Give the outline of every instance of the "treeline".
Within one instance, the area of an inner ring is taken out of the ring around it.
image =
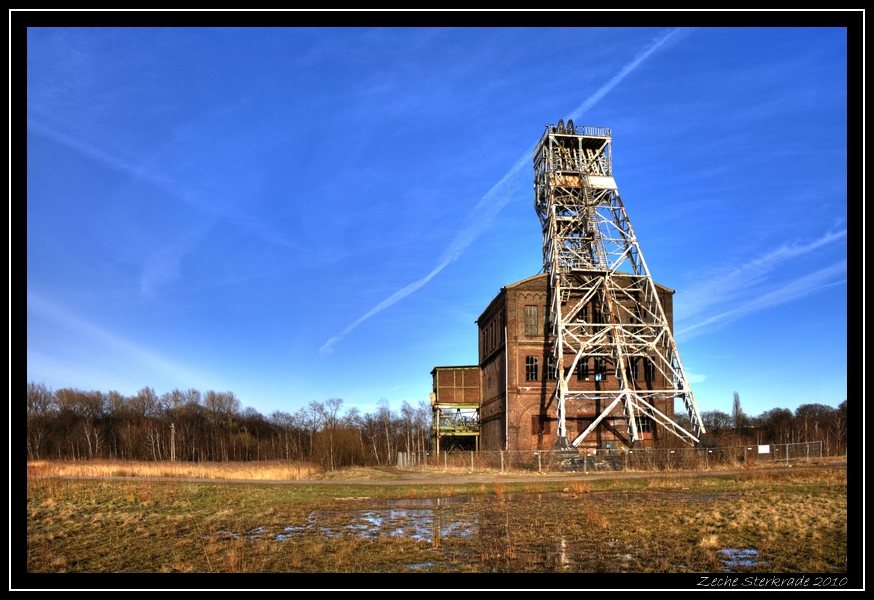
[[[847,451],[847,400],[842,401],[837,408],[817,403],[799,405],[794,412],[786,408],[775,408],[764,412],[757,416],[746,415],[741,408],[739,396],[735,393],[732,414],[717,410],[701,412],[702,421],[707,431],[723,446],[732,446],[748,444],[782,444],[821,441],[823,445],[823,454],[833,456],[844,455]]]
[[[54,391],[41,383],[29,382],[27,398],[27,455],[29,460],[50,459],[90,459],[99,458],[133,460],[230,461],[293,460],[316,462],[331,470],[342,466],[394,464],[398,451],[422,451],[428,449],[432,408],[423,400],[416,406],[403,402],[399,412],[392,410],[387,401],[381,401],[375,414],[362,414],[356,407],[344,407],[340,398],[312,402],[295,412],[274,411],[265,417],[252,407],[243,408],[233,392],[177,390],[160,395],[148,386],[129,397],[112,390],[108,393],[65,388]]]

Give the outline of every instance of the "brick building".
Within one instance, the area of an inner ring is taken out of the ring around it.
[[[547,274],[540,274],[503,287],[477,320],[479,331],[479,369],[482,380],[480,414],[480,448],[484,450],[519,450],[552,448],[556,442],[555,372],[552,355],[552,336],[547,328],[548,287]],[[618,389],[615,368],[609,357],[588,357],[579,361],[573,377],[576,389],[601,390]],[[579,446],[583,448],[618,448],[628,444],[627,424],[618,405]],[[606,408],[600,400],[574,401],[567,408],[568,439],[574,439]],[[669,387],[658,370],[645,358],[631,359],[629,378],[639,390]],[[636,421],[646,445],[665,434],[657,424],[645,416]],[[672,329],[672,290],[656,284],[665,316]],[[580,313],[585,315],[584,321],[600,322],[595,306],[586,306]],[[673,401],[665,399],[655,406],[671,418],[674,413]],[[563,369],[570,365],[572,357],[567,355]]]
[[[612,131],[608,128],[575,125],[561,121],[547,127],[534,151],[535,208],[543,231],[543,273],[503,287],[477,320],[479,331],[479,372],[481,379],[479,447],[484,450],[524,450],[558,448],[608,449],[634,445],[653,445],[668,433],[700,445],[706,434],[673,338],[673,291],[652,281],[617,188],[612,169]],[[673,421],[675,401],[681,402],[689,416],[690,431]]]

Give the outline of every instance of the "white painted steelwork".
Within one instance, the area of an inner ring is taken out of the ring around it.
[[[534,152],[535,207],[542,226],[544,271],[549,275],[549,321],[553,338],[553,358],[559,446],[567,447],[566,413],[568,404],[606,406],[588,427],[571,442],[576,447],[620,405],[631,444],[640,440],[638,417],[648,417],[687,442],[700,443],[705,430],[654,283],[645,262],[612,176],[612,132],[609,128],[579,127],[561,122],[547,127]],[[615,376],[613,389],[586,389],[597,386],[581,384],[574,376],[579,360],[593,357],[608,362]],[[681,399],[692,425],[688,432],[655,406],[673,405],[674,399]],[[639,368],[646,370],[649,381],[641,384]]]

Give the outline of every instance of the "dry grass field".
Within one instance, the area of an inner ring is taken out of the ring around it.
[[[310,466],[281,464],[209,465],[50,463],[28,464],[27,507],[27,569],[28,573],[221,572],[361,572],[474,572],[789,573],[798,572],[845,573],[847,569],[847,471],[821,468],[684,477],[661,475],[648,477],[506,481],[494,476],[489,483],[399,482],[381,480],[378,485],[299,481]],[[384,474],[358,469],[346,478],[360,480]],[[257,482],[299,480],[291,486]]]
[[[191,479],[243,480],[281,481],[311,479],[320,475],[324,470],[314,463],[288,462],[284,461],[205,463],[159,461],[155,462],[109,460],[93,460],[91,461],[31,461],[27,463],[28,477],[150,477]]]

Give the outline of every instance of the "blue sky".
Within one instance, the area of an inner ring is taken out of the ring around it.
[[[476,363],[476,319],[502,286],[538,273],[542,263],[539,222],[533,208],[532,151],[546,124],[562,118],[613,129],[614,175],[649,268],[657,282],[675,289],[675,337],[700,410],[730,410],[735,390],[748,414],[813,402],[835,406],[847,397],[847,34],[841,28],[617,29],[143,29],[29,28],[27,35],[27,376],[48,385],[134,394],[139,388],[229,390],[264,415],[336,396],[368,413],[384,398],[394,406],[427,398],[433,366]]]

